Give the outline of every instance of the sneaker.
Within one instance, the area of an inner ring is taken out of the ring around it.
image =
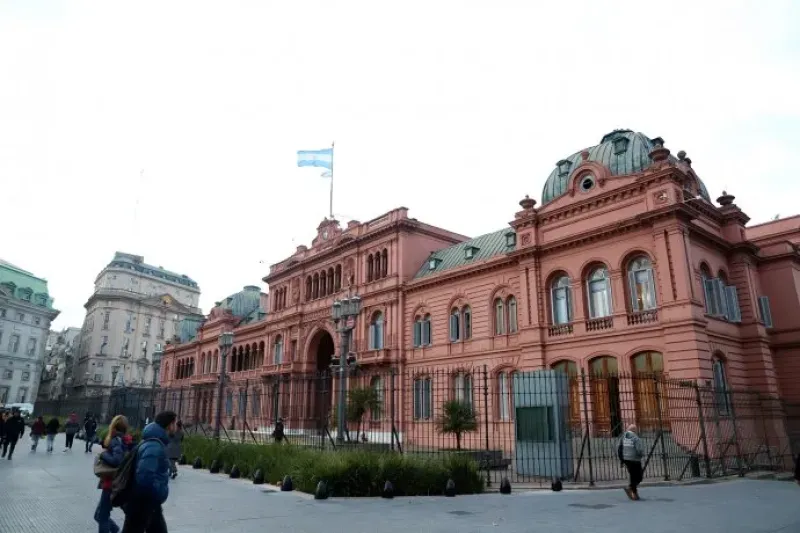
[[[635,500],[633,490],[627,487],[623,489],[625,490],[624,491],[630,500]]]

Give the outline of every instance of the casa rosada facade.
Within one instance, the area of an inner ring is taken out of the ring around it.
[[[401,207],[365,223],[323,220],[310,248],[300,245],[292,256],[272,266],[264,281],[271,287],[263,319],[243,322],[234,310],[218,304],[190,342],[166,347],[159,384],[167,391],[190,388],[196,401],[186,417],[213,422],[220,360],[218,337],[223,330],[234,331],[234,344],[228,360],[224,424],[238,411],[244,394],[264,392],[270,387],[313,387],[290,378],[328,369],[341,340],[330,317],[333,301],[353,293],[362,297],[362,309],[355,322],[351,349],[361,369],[394,368],[397,379],[393,401],[400,406],[396,424],[405,441],[424,438],[420,428],[439,405],[431,390],[457,395],[472,390],[472,369],[487,368],[492,431],[513,433],[508,403],[513,373],[547,369],[561,370],[573,376],[651,373],[722,389],[748,389],[800,403],[800,216],[747,227],[748,217],[725,192],[714,202],[683,151],[673,156],[662,140],[627,130],[615,130],[597,144],[560,161],[545,183],[541,206],[526,196],[504,229],[472,239],[411,219]],[[588,402],[571,401],[570,417],[589,420],[601,433],[637,420],[622,420],[617,392],[607,385],[594,389]],[[287,429],[301,428],[320,398],[311,391],[286,390],[280,407]],[[269,426],[275,411],[259,404],[250,425]],[[641,402],[636,416],[646,416],[653,402]],[[431,379],[451,380],[451,384],[431,384]],[[779,423],[773,431],[785,434]]]

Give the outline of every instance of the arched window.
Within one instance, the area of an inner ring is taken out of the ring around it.
[[[277,364],[282,364],[283,360],[283,340],[281,335],[278,335],[274,342],[274,364],[279,365]]]
[[[369,253],[367,260],[367,281],[370,282],[373,280],[374,273],[373,266],[373,255]]]
[[[216,351],[215,349],[214,354],[212,361],[212,372],[217,372],[218,370],[219,353],[217,349]]]
[[[508,320],[508,333],[516,333],[518,330],[518,323],[517,304],[515,296],[509,296],[507,300]]]
[[[382,377],[377,376],[372,378],[370,385],[371,389],[373,392],[375,401],[370,410],[370,419],[373,421],[377,421],[381,420],[382,416],[384,401],[384,391]]]
[[[578,380],[578,368],[575,362],[567,360],[563,360],[557,362],[552,365],[552,370],[566,374],[569,381],[569,400],[570,422],[573,426],[581,426],[581,403],[580,386]]]
[[[305,299],[307,301],[311,300],[312,294],[312,279],[310,275],[306,278]]]
[[[386,277],[388,273],[388,251],[384,247],[381,254],[381,277]]]
[[[563,275],[556,278],[551,286],[552,323],[555,325],[569,324],[572,319],[570,278]]]
[[[251,346],[247,345],[245,351],[241,370],[249,370],[250,368],[250,347]]]
[[[605,266],[598,266],[590,271],[587,277],[586,283],[587,287],[587,295],[589,318],[593,319],[611,316],[612,312],[611,287],[609,272]]]
[[[414,410],[413,415],[415,420],[430,420],[432,412],[432,381],[430,377],[419,377],[414,380],[413,386],[414,390],[413,404]]]
[[[373,271],[374,275],[374,279],[376,280],[381,278],[381,256],[379,252],[376,252],[374,256],[374,267]]]
[[[494,302],[494,315],[495,335],[501,335],[505,334],[506,330],[505,323],[505,307],[503,302],[501,298],[496,298]]]
[[[206,356],[205,352],[202,352],[200,358],[201,366],[200,364],[200,369],[201,373],[205,373]]]
[[[264,341],[259,342],[259,347],[258,354],[259,352],[258,361],[258,366],[260,367],[264,365],[265,345]]]
[[[422,317],[418,315],[415,318],[413,336],[413,341],[414,347],[428,346],[432,343],[431,318],[430,314],[427,314]]]
[[[463,339],[467,340],[471,339],[472,333],[472,322],[471,309],[468,305],[462,308],[462,323]]]
[[[373,316],[369,328],[369,350],[376,350],[383,349],[384,345],[384,318],[382,312],[376,312]]]
[[[313,298],[316,299],[319,297],[319,276],[316,272],[313,277]]]
[[[632,313],[649,310],[656,308],[656,297],[653,271],[650,259],[645,256],[638,256],[631,261],[628,266],[628,279]]]
[[[718,413],[723,416],[728,416],[731,411],[731,401],[725,365],[724,361],[720,358],[715,356],[712,361],[713,383],[715,398],[715,402]]]
[[[460,314],[457,308],[452,308],[449,319],[449,333],[451,342],[456,342],[460,340]]]
[[[334,290],[338,292],[341,288],[342,270],[342,269],[341,265],[337,265],[335,269],[334,280]]]
[[[327,279],[326,272],[323,270],[320,274],[320,285],[319,296],[324,298],[327,294]]]
[[[225,410],[226,416],[230,417],[233,413],[233,393],[232,391],[228,391],[226,395]]]
[[[432,344],[432,332],[431,315],[426,313],[422,321],[422,345],[428,346]]]
[[[505,421],[510,420],[513,408],[513,404],[511,392],[512,384],[512,374],[506,371],[502,371],[497,374],[498,399],[497,414],[499,419]]]
[[[472,378],[470,374],[465,372],[458,372],[453,377],[453,399],[468,406],[472,407],[473,403],[473,395]]]
[[[328,281],[327,282],[328,294],[333,294],[334,290],[334,271],[332,267],[328,269],[327,277]]]

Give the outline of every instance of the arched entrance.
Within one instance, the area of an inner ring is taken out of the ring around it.
[[[617,438],[622,432],[622,413],[621,409],[618,367],[616,358],[609,356],[594,357],[590,362],[590,372],[592,388],[592,398],[595,426],[598,433],[602,435],[610,435]]]
[[[312,416],[321,430],[331,422],[328,418],[331,412],[333,393],[332,388],[333,384],[330,366],[335,353],[335,347],[333,339],[330,333],[325,329],[317,331],[308,346],[308,359],[315,361],[317,374],[312,379],[312,387],[314,391]]]

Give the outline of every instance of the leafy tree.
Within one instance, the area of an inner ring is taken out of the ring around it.
[[[476,413],[472,406],[465,402],[457,400],[451,400],[444,403],[442,409],[442,413],[437,420],[440,433],[445,434],[453,434],[456,439],[456,449],[461,451],[461,441],[464,433],[477,430],[478,426]]]
[[[374,411],[380,409],[381,403],[378,391],[371,387],[359,387],[350,390],[348,395],[347,418],[348,422],[357,424],[357,432],[356,441],[360,435],[364,417],[367,412]]]

